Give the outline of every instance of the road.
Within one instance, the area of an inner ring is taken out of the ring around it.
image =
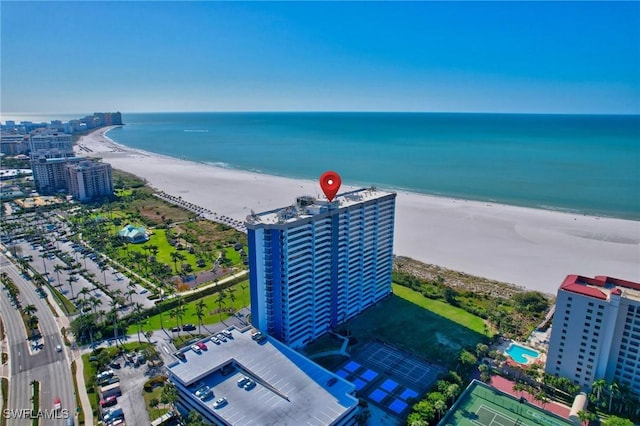
[[[56,319],[44,299],[37,296],[34,285],[23,278],[15,265],[11,264],[4,254],[0,254],[0,269],[6,272],[20,290],[19,298],[23,307],[32,304],[36,306],[44,347],[31,354],[26,337],[26,331],[18,311],[10,303],[7,292],[3,290],[0,296],[0,306],[7,336],[9,348],[10,376],[8,409],[31,409],[31,383],[34,379],[40,382],[40,409],[52,409],[55,398],[60,398],[62,407],[69,410],[70,415],[74,415],[76,408],[74,391],[67,348],[63,344]],[[41,426],[66,426],[66,419],[41,419]],[[8,426],[30,426],[32,421],[28,419],[9,419]],[[56,352],[56,345],[62,345],[63,352]]]

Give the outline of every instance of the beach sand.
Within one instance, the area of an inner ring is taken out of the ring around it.
[[[604,275],[640,282],[640,221],[606,218],[481,202],[400,192],[397,197],[394,253],[451,269],[518,285],[554,295],[567,274]],[[81,138],[75,148],[79,155],[100,157],[115,168],[132,173],[146,179],[152,187],[224,215],[243,221],[252,209],[259,212],[292,204],[297,195],[320,195],[321,191],[316,181],[286,178],[223,168],[159,155],[129,148],[115,143],[104,134],[110,128],[103,128]]]

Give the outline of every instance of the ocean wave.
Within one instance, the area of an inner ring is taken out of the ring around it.
[[[205,129],[185,129],[184,132],[195,133],[205,133],[210,131],[206,129]]]
[[[206,162],[204,163],[213,166],[227,169],[231,169],[232,167],[229,163],[223,162]]]

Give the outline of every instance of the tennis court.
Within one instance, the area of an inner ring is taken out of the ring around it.
[[[568,420],[504,393],[485,384],[474,380],[467,388],[438,425],[443,426],[536,426],[569,426],[574,424]]]

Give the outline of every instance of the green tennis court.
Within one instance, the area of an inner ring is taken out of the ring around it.
[[[535,406],[506,394],[483,383],[474,380],[467,388],[444,418],[440,421],[439,426],[449,425],[454,426],[533,426],[537,425],[552,426],[573,426],[572,422],[556,415],[545,411]]]

